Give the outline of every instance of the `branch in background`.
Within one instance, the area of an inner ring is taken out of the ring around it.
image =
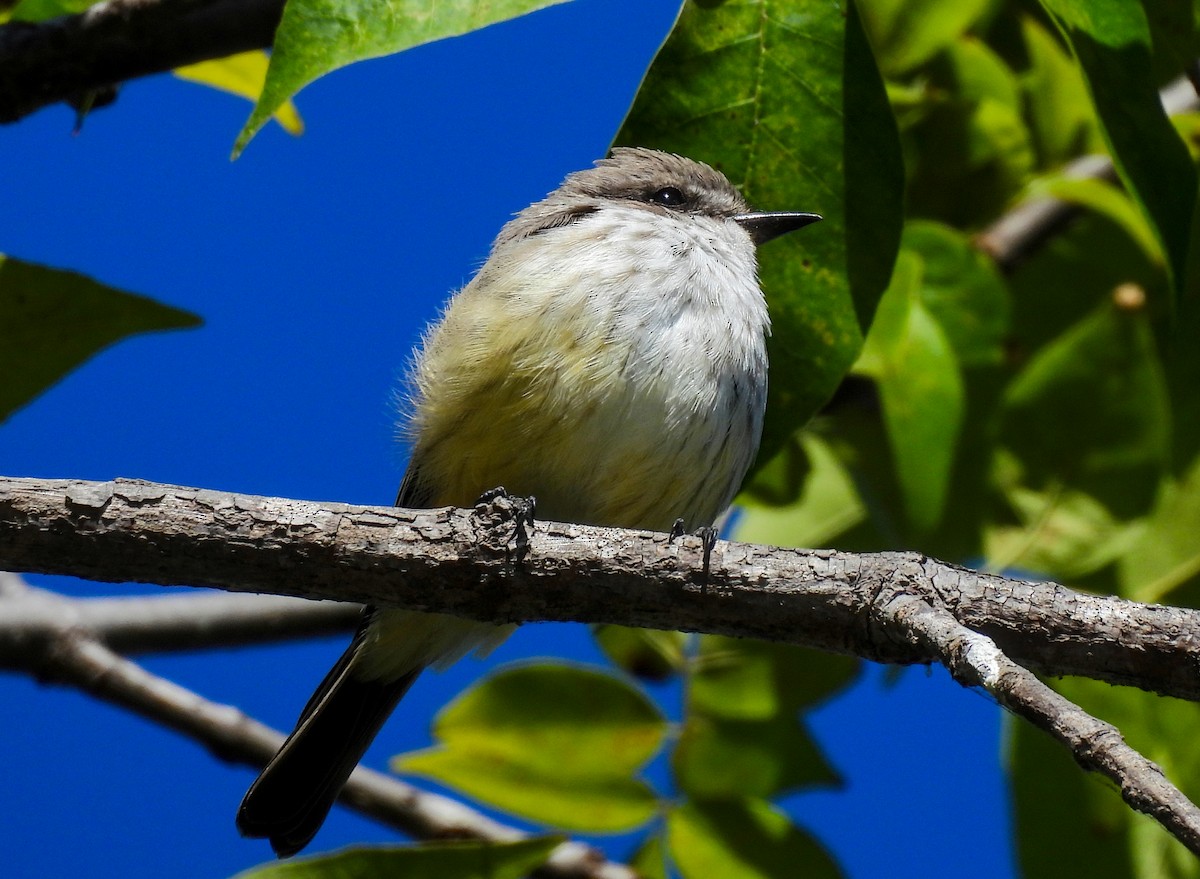
[[[275,595],[205,594],[84,599],[66,599],[61,595],[21,584],[21,589],[6,589],[12,575],[0,574],[0,667],[4,667],[27,640],[41,638],[51,628],[68,624],[86,631],[120,654],[132,654],[232,647],[352,632],[358,623],[360,606],[338,602],[317,602]]]
[[[1049,197],[1037,197],[1021,202],[977,235],[974,241],[977,247],[992,258],[1003,273],[1010,274],[1082,211],[1076,204]],[[1200,98],[1188,77],[1181,77],[1160,92],[1164,108],[1169,115],[1200,109]],[[1117,181],[1117,174],[1110,156],[1093,155],[1078,158],[1064,167],[1061,173],[1068,178],[1092,178]],[[1189,70],[1189,76],[1193,75],[1194,65]]]
[[[66,100],[134,78],[168,71],[177,67],[271,46],[285,0],[106,0],[77,15],[33,23],[15,21],[0,26],[0,123],[12,123],[47,105]]]
[[[951,614],[916,597],[899,592],[879,609],[880,624],[896,623],[927,649],[936,652],[957,681],[968,687],[979,686],[994,696],[1001,705],[1030,722],[1070,749],[1077,762],[1084,768],[1099,773],[1116,784],[1124,800],[1134,809],[1154,818],[1194,854],[1200,856],[1200,810],[1162,774],[1161,769],[1128,745],[1117,728],[1093,717],[1036,678],[1033,674],[1010,659],[990,639],[961,625]]]
[[[0,635],[0,655],[9,669],[27,671],[42,681],[70,686],[180,733],[205,746],[222,760],[260,768],[274,755],[284,740],[284,735],[252,719],[230,706],[212,703],[189,690],[156,675],[118,655],[97,637],[103,629],[87,629],[87,611],[75,612],[82,603],[30,588],[12,574],[0,574],[0,601],[7,605],[34,602],[59,607],[60,615],[42,614],[40,628],[5,626]],[[360,767],[354,770],[340,796],[341,803],[382,823],[421,839],[469,838],[501,842],[524,838],[529,835],[493,820],[448,797],[426,792],[379,772]],[[569,842],[560,845],[537,875],[559,879],[636,879],[629,868],[606,860],[598,851],[581,843]],[[226,603],[227,610],[237,617],[240,602]],[[20,653],[4,640],[20,640]],[[179,628],[178,618],[167,624]],[[143,614],[143,624],[152,618]]]
[[[1200,676],[1195,673],[1200,611],[1148,605],[960,568],[912,553],[851,554],[826,550],[798,550],[719,542],[713,552],[708,577],[702,576],[702,544],[694,537],[670,542],[665,534],[538,522],[520,560],[511,549],[513,503],[504,499],[469,510],[409,510],[259,497],[124,480],[113,482],[0,478],[0,569],[72,575],[102,581],[197,585],[428,610],[494,622],[574,621],[705,632],[785,642],[892,663],[935,663],[939,656],[865,625],[880,588],[902,581],[922,599],[950,611],[961,624],[992,637],[1016,662],[1049,675],[1080,675],[1200,702]]]

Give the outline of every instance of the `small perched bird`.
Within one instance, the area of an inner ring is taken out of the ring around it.
[[[666,531],[681,519],[691,528],[711,526],[735,495],[758,449],[766,400],[768,311],[757,277],[756,246],[821,218],[811,213],[751,211],[735,187],[712,166],[643,148],[618,148],[592,168],[572,174],[551,194],[520,212],[500,231],[486,262],[426,335],[413,369],[413,399],[408,424],[414,450],[396,502],[403,507],[469,506],[492,487],[503,485],[517,495],[536,496],[538,515],[552,520]],[[483,653],[498,645],[514,628],[433,613],[367,608],[352,642],[306,705],[294,730],[248,791],[236,817],[242,835],[267,838],[280,858],[297,853],[314,837],[351,772],[392,710],[425,667],[443,668],[470,652]]]

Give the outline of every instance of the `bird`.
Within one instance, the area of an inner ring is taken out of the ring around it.
[[[710,527],[731,503],[757,453],[766,405],[768,308],[758,280],[757,246],[821,219],[814,213],[754,211],[721,171],[699,161],[648,148],[619,146],[505,223],[482,266],[425,334],[411,368],[405,430],[413,451],[395,503],[405,508],[468,507],[496,485],[536,500],[538,518],[584,524],[662,531]],[[236,816],[243,836],[267,838],[279,858],[298,854],[318,832],[343,785],[396,705],[424,668],[442,669],[468,654],[485,655],[516,628],[435,613],[367,607],[352,641],[303,709],[294,730],[247,791]]]

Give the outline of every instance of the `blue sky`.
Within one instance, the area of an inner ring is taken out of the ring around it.
[[[0,177],[0,253],[85,274],[203,315],[201,330],[135,338],[104,352],[0,428],[0,472],[9,475],[106,479],[123,476],[243,492],[369,504],[392,502],[406,455],[395,441],[392,396],[415,341],[448,292],[466,282],[507,217],[604,153],[675,13],[673,0],[578,0],[490,30],[342,70],[310,86],[297,100],[309,130],[297,140],[270,125],[233,164],[228,151],[250,107],[240,100],[165,76],[135,82],[72,138],[72,113],[58,106],[0,131],[0,151],[10,172]],[[8,766],[0,776],[0,830],[7,876],[222,877],[269,858],[266,844],[237,837],[232,815],[253,773],[221,763],[190,742],[70,691],[0,675],[0,749]],[[848,783],[845,790],[791,796],[787,807],[839,857],[850,876],[1012,875],[1008,807],[999,769],[1000,712],[938,671],[909,670],[890,688],[875,667],[852,692],[814,714],[813,730]],[[145,659],[148,668],[281,728],[289,725],[344,641],[331,639],[305,644]],[[542,625],[522,629],[486,664],[467,662],[421,680],[367,757],[379,769],[390,755],[427,744],[429,717],[470,680],[495,663],[548,654],[600,661],[582,626]],[[336,809],[312,850],[397,838],[388,831]],[[129,594],[147,589],[34,577],[36,583],[78,595]]]

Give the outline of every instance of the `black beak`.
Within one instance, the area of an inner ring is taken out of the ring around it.
[[[816,213],[791,212],[751,212],[731,217],[746,230],[756,245],[761,245],[783,235],[824,219]]]

